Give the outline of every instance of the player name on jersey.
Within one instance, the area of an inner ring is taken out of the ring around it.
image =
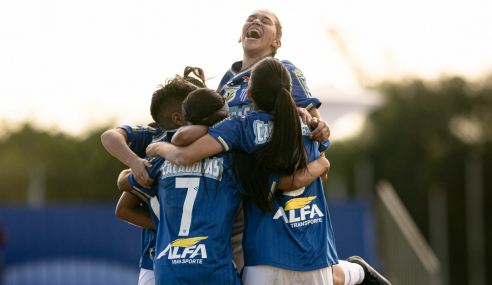
[[[282,216],[286,224],[287,223],[290,224],[292,228],[305,226],[313,224],[322,222],[322,218],[324,215],[315,202],[311,203],[317,196],[312,197],[295,198],[286,202],[285,207],[280,206],[273,218],[274,219],[278,219]],[[315,219],[316,215],[318,217]],[[288,211],[288,214],[285,213]]]
[[[223,158],[214,157],[212,158],[207,158],[201,161],[181,166],[173,164],[166,160],[162,166],[160,170],[162,172],[161,179],[178,176],[193,176],[202,175],[202,174],[206,177],[221,181],[223,169]]]
[[[274,125],[272,121],[268,121],[268,124],[261,120],[255,120],[253,123],[253,128],[255,136],[255,143],[258,144],[263,144],[270,141],[271,138],[273,134],[273,129]],[[301,122],[302,134],[304,136],[309,136],[311,133],[311,131],[307,125],[303,123],[301,118]]]

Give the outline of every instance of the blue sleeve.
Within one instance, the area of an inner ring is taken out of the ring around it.
[[[219,94],[222,89],[227,83],[229,79],[229,72],[226,72],[221,80],[219,85],[217,89],[217,91]]]
[[[142,158],[145,157],[145,151],[147,147],[152,141],[153,136],[157,133],[157,130],[151,127],[139,125],[133,126],[125,125],[117,128],[124,129],[128,134],[127,144],[132,151],[138,156]]]
[[[244,146],[243,133],[244,118],[239,119],[234,116],[225,119],[217,123],[211,127],[209,127],[209,134],[217,140],[222,147],[225,152],[236,149],[242,150],[248,152]]]
[[[328,138],[325,142],[319,143],[319,147],[318,149],[320,153],[325,151],[329,148],[330,144],[330,142]]]
[[[304,108],[308,111],[314,107],[319,108],[321,105],[321,101],[317,98],[312,97],[306,82],[306,80],[301,70],[288,61],[280,61],[285,65],[289,71],[291,76],[292,82],[292,90],[291,94],[297,106]]]
[[[159,141],[164,141],[170,143],[171,143],[172,138],[175,133],[181,128],[183,128],[183,126],[177,129],[173,130],[171,130],[167,131],[164,137]]]
[[[130,184],[134,189],[134,190],[138,190],[138,192],[131,191],[131,193],[141,198],[141,199],[143,198],[138,195],[138,193],[142,194],[147,198],[151,199],[150,198],[155,196],[157,194],[158,188],[158,183],[156,180],[150,187],[150,188],[151,189],[142,187],[135,179],[133,175],[133,173],[132,173],[128,176],[128,180]]]
[[[148,198],[150,198],[156,195],[158,190],[158,179],[160,176],[160,169],[165,160],[161,157],[156,157],[149,160],[152,165],[152,167],[147,169],[150,178],[154,179],[155,180],[152,184],[150,189],[142,187],[135,179],[132,172],[128,177],[128,180],[131,186],[135,189],[142,193]]]

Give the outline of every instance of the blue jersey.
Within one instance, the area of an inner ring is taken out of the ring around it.
[[[117,128],[126,130],[128,136],[127,143],[130,149],[139,157],[144,158],[145,156],[145,152],[147,147],[153,140],[157,140],[166,134],[158,127],[155,128],[147,126],[140,125],[134,126],[125,125]]]
[[[144,195],[153,196],[158,194],[160,201],[160,212],[159,229],[157,235],[156,257],[154,265],[156,284],[241,284],[232,260],[231,237],[231,231],[242,197],[230,167],[232,158],[227,154],[221,154],[184,166],[173,165],[161,157],[156,157],[151,160],[153,167],[149,169],[149,175],[158,181],[149,189],[136,186]],[[166,140],[173,132],[169,132],[162,140]]]
[[[154,140],[158,140],[166,134],[158,127],[155,128],[141,125],[133,126],[125,125],[118,128],[125,129],[128,135],[127,143],[130,149],[138,156],[142,158],[146,156],[145,152],[148,145]],[[153,253],[155,249],[156,241],[156,232],[150,229],[142,228],[141,247],[141,252],[142,252],[139,264],[140,267],[148,270],[153,270],[153,260],[154,258]],[[142,206],[150,209],[149,205],[154,204],[158,201],[157,198],[151,199],[151,197],[145,197],[134,190],[131,192],[142,200]],[[150,211],[154,219],[156,218],[154,212]],[[132,182],[133,176],[131,175],[130,183]]]
[[[226,100],[229,106],[230,115],[245,115],[253,111],[253,106],[252,99],[247,97],[246,93],[248,88],[251,71],[256,64],[263,59],[272,56],[268,55],[263,57],[247,68],[241,71],[240,70],[242,63],[241,61],[234,63],[230,69],[226,73],[222,79],[219,86],[218,91]],[[292,81],[292,96],[297,106],[307,109],[308,111],[314,107],[318,108],[321,104],[320,100],[312,97],[310,92],[307,86],[305,78],[302,72],[290,62],[285,60],[282,63],[286,66],[290,73]]]
[[[303,190],[285,192],[274,199],[274,213],[262,213],[254,204],[246,199],[244,204],[245,224],[243,243],[245,266],[264,265],[269,265],[296,271],[310,271],[330,266],[338,263],[334,236],[320,177]],[[264,112],[256,111],[244,117],[230,117],[209,128],[209,132],[222,146],[225,151],[237,149],[250,153],[257,147],[269,141],[272,135],[273,127],[273,116]],[[330,141],[320,144],[309,139],[311,131],[307,126],[303,125],[303,140],[311,162],[319,157],[319,152],[326,150]]]
[[[156,240],[157,236],[156,231],[149,229],[143,228],[141,236],[141,255],[139,265],[139,267],[149,270],[154,270],[154,264],[155,252]],[[155,204],[153,200],[155,198],[158,204],[157,197],[147,197],[135,190],[132,190],[131,193],[137,197],[142,200],[141,205],[149,210],[154,221],[154,225],[158,225],[158,216],[156,216],[155,211],[151,208],[153,203],[155,209]],[[133,176],[129,177],[129,181],[134,181]]]

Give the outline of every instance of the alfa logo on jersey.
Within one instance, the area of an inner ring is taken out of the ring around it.
[[[294,198],[286,202],[285,207],[280,207],[272,219],[279,219],[281,216],[288,225],[289,223],[292,228],[301,227],[322,222],[322,218],[324,215],[317,205],[317,204],[311,202],[318,196],[314,196],[310,197]]]
[[[225,86],[227,87],[224,87],[224,93],[223,97],[225,98],[226,102],[229,102],[233,100],[236,96],[237,91],[240,89],[240,86],[233,87],[229,86]]]
[[[204,237],[195,237],[191,238],[177,239],[171,243],[158,255],[157,260],[164,256],[168,254],[168,259],[172,260],[172,264],[202,264],[203,260],[207,258],[207,253],[205,244],[196,244],[208,238],[208,236]]]

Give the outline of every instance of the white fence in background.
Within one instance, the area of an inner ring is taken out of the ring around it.
[[[380,182],[377,186],[377,210],[379,233],[379,244],[382,260],[385,267],[385,274],[389,281],[394,285],[443,285],[439,261],[427,242],[424,238],[404,206],[392,187],[388,182]]]

